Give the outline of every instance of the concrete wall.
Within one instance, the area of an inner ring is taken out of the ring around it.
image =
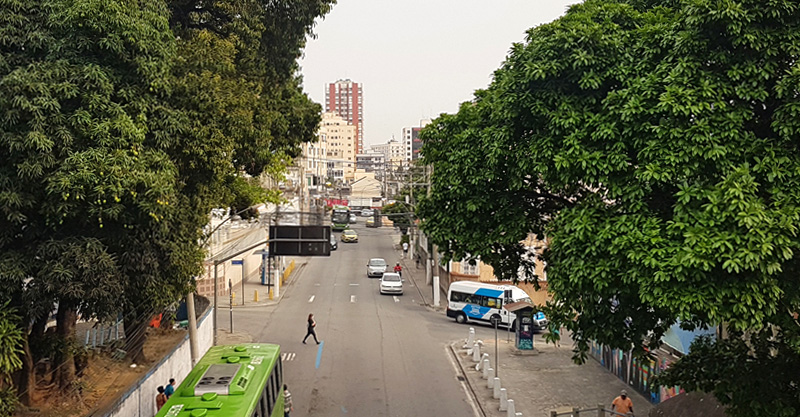
[[[156,411],[155,400],[157,392],[157,387],[161,385],[166,386],[170,378],[175,378],[178,386],[192,369],[188,332],[185,339],[160,361],[151,368],[129,391],[125,393],[111,409],[94,415],[106,417],[153,417]],[[198,322],[198,352],[201,356],[213,345],[213,328],[212,309],[208,308]]]

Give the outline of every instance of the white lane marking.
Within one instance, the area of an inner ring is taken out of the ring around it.
[[[313,294],[309,299],[308,302],[311,303],[314,301],[315,297]]]
[[[313,284],[318,287],[321,286],[321,285],[322,284],[318,283]]]
[[[400,300],[397,296],[393,296],[395,302],[398,303]]]
[[[291,361],[295,359],[296,357],[296,353],[292,352],[285,352],[281,354],[283,362],[284,361]]]
[[[348,285],[353,286],[358,286],[361,284],[357,283],[351,283]]]
[[[355,303],[356,299],[356,296],[355,295],[351,295],[350,297],[350,301],[351,303]]]

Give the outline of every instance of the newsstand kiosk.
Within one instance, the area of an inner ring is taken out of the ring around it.
[[[534,334],[534,329],[533,322],[536,307],[528,302],[516,302],[505,305],[503,308],[515,314],[517,322],[515,330],[516,341],[514,346],[519,350],[523,351],[528,350],[534,350],[533,338]]]

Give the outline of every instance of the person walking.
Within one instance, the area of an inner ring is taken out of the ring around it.
[[[156,397],[156,405],[157,409],[156,411],[160,410],[167,401],[168,399],[165,393],[165,388],[162,386],[158,386],[157,389],[158,393]]]
[[[284,389],[284,393],[283,391],[284,399],[284,417],[288,417],[290,416],[290,412],[293,411],[293,405],[291,393],[289,392],[288,387],[285,383],[283,387]]]
[[[633,405],[631,399],[627,395],[627,391],[622,389],[621,395],[615,398],[612,403],[611,410],[624,415],[633,415]]]
[[[320,343],[317,338],[317,336],[315,330],[316,323],[313,317],[313,314],[310,313],[308,317],[307,324],[307,333],[304,338],[302,342],[304,344],[306,344],[306,340],[309,336],[313,336],[314,339],[317,344],[321,344]]]
[[[409,248],[409,246],[408,242],[403,242],[402,244],[403,254],[403,258],[405,258],[407,256]]]
[[[165,387],[164,392],[168,400],[174,393],[175,389],[175,381],[174,377],[169,379],[169,384]]]

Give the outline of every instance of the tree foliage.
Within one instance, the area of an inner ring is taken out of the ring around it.
[[[278,197],[276,193],[259,190],[255,178],[264,173],[280,175],[304,141],[312,140],[321,109],[302,92],[296,61],[315,20],[330,9],[331,0],[277,1],[241,0],[200,1],[38,0],[0,0],[0,259],[0,295],[23,315],[21,330],[25,333],[23,375],[17,382],[25,403],[33,387],[33,359],[29,341],[41,340],[49,316],[57,309],[57,334],[64,342],[55,354],[57,379],[63,389],[70,389],[75,376],[70,346],[78,313],[85,318],[109,319],[123,313],[128,353],[134,361],[142,361],[146,326],[149,320],[192,288],[193,278],[201,272],[204,249],[199,242],[211,208],[222,204],[247,206]]]
[[[548,285],[555,298],[548,309],[554,326],[565,325],[577,340],[576,360],[584,360],[589,339],[641,354],[659,345],[661,335],[678,319],[690,325],[727,325],[732,337],[705,343],[681,361],[664,376],[664,381],[714,392],[734,415],[796,415],[800,410],[796,387],[780,397],[745,388],[756,385],[798,387],[798,372],[784,372],[777,367],[796,370],[800,344],[800,281],[796,280],[799,248],[800,176],[798,81],[800,49],[800,9],[795,2],[742,0],[734,2],[665,0],[589,1],[573,6],[563,18],[530,30],[525,43],[515,44],[489,87],[453,115],[443,115],[422,132],[424,161],[434,166],[432,197],[419,206],[424,228],[435,242],[458,258],[472,254],[491,264],[503,279],[532,278],[525,249],[519,243],[529,232],[548,239]],[[734,369],[730,363],[753,364]]]

